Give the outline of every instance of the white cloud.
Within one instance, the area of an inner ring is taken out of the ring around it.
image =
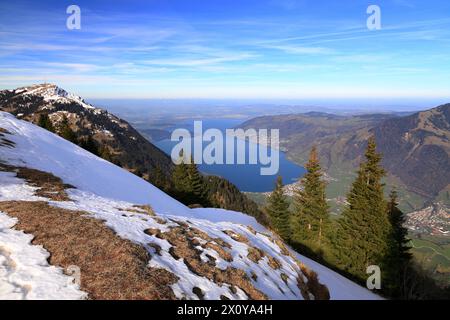
[[[335,50],[329,48],[323,47],[309,47],[305,46],[285,45],[266,45],[265,48],[279,50],[289,54],[330,54],[335,53]]]

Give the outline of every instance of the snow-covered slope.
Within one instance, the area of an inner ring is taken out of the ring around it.
[[[287,254],[275,239],[276,237],[250,217],[241,213],[217,209],[190,209],[140,178],[102,159],[97,157],[49,132],[24,121],[19,120],[7,113],[0,112],[0,127],[8,132],[7,139],[15,143],[14,147],[0,146],[0,160],[14,166],[31,168],[51,173],[77,189],[68,189],[69,201],[48,201],[52,206],[88,212],[94,217],[102,220],[121,237],[147,248],[152,255],[150,266],[166,269],[179,277],[179,281],[171,286],[177,298],[195,299],[199,296],[192,292],[195,287],[200,288],[207,299],[217,299],[222,296],[232,299],[243,299],[249,296],[239,288],[230,293],[230,286],[217,283],[190,270],[182,259],[175,259],[170,252],[172,246],[169,240],[159,234],[149,234],[148,230],[158,229],[163,233],[184,225],[190,230],[199,230],[206,233],[206,237],[223,243],[227,259],[217,251],[203,246],[205,240],[197,239],[199,244],[195,249],[202,251],[201,259],[207,264],[208,259],[213,259],[218,270],[233,268],[245,271],[249,278],[253,277],[252,285],[270,299],[304,299],[297,283],[299,277],[308,282],[301,274],[299,262],[304,264],[319,275],[319,281],[327,287],[330,292],[331,299],[380,299],[378,296],[319,264],[293,252]],[[21,196],[19,191],[15,196],[14,190],[30,192],[30,188],[23,180],[15,178],[9,173],[2,173],[0,177],[0,201],[15,199],[32,201],[37,199]],[[137,205],[150,205],[159,218],[151,218],[144,211],[133,209]],[[264,252],[263,257],[256,261],[248,258],[250,251],[255,248]],[[161,249],[160,254],[155,254],[155,248],[148,246],[150,241]],[[232,234],[241,235],[246,241],[237,241]],[[0,286],[5,280],[0,272]],[[0,228],[0,234],[5,231]]]

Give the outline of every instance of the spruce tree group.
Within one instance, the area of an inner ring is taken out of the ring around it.
[[[54,133],[55,131],[55,129],[48,115],[49,114],[42,113],[39,115],[38,124],[39,126],[49,131]]]
[[[368,145],[365,154],[366,161],[361,163],[357,176],[347,197],[348,204],[339,220],[339,225],[336,242],[336,256],[339,267],[362,281],[367,278],[367,267],[371,265],[376,265],[380,267],[384,278],[387,273],[385,261],[385,257],[388,253],[391,228],[387,212],[387,204],[384,198],[384,185],[382,182],[385,172],[380,163],[382,158],[380,154],[376,152],[376,144],[373,136],[368,141]]]
[[[162,169],[158,166],[157,166],[153,168],[152,168],[149,173],[149,180],[153,185],[162,190],[166,192],[170,191],[171,186],[168,177],[163,173]]]
[[[410,286],[406,283],[408,278],[408,273],[414,273],[411,269],[412,263],[412,255],[410,252],[410,241],[408,238],[408,230],[404,227],[405,219],[404,213],[398,208],[398,196],[396,190],[391,190],[388,206],[388,216],[391,227],[391,231],[389,241],[389,250],[385,260],[385,263],[387,267],[387,288],[391,296],[396,297],[406,297],[408,293],[404,291],[406,287]]]
[[[66,116],[64,115],[59,125],[58,130],[58,134],[63,138],[73,143],[77,144],[78,142],[77,136],[75,132],[71,129],[69,122]]]
[[[80,139],[78,139],[79,141],[79,146],[88,151],[98,156],[100,156],[100,152],[96,142],[95,141],[91,136],[88,136],[88,137]]]
[[[386,173],[381,165],[382,156],[376,150],[376,139],[372,136],[368,140],[365,159],[360,165],[356,178],[347,196],[347,204],[342,214],[336,222],[331,222],[326,197],[326,184],[323,179],[323,174],[320,164],[317,150],[314,146],[310,153],[309,159],[305,167],[307,171],[300,181],[300,187],[294,195],[294,211],[291,217],[291,232],[290,241],[296,248],[309,253],[364,284],[368,276],[366,272],[369,265],[376,265],[380,267],[383,293],[396,298],[405,297],[414,280],[411,275],[417,274],[411,267],[412,261],[407,230],[404,226],[404,215],[398,207],[396,191],[391,192],[389,201],[385,200],[383,179]],[[277,187],[268,200],[269,204],[268,208],[273,208],[269,212],[276,230],[282,235],[282,228],[276,226],[286,226],[282,220],[287,216],[279,213],[284,211],[282,192],[278,183]]]
[[[326,184],[323,180],[323,173],[320,164],[317,150],[314,146],[310,153],[308,162],[305,166],[307,172],[300,181],[300,188],[296,190],[294,197],[294,204],[293,227],[292,240],[299,245],[306,246],[314,252],[321,254],[323,247],[327,244],[329,235],[330,224],[329,211],[329,207],[326,200]]]
[[[268,204],[266,208],[266,211],[269,217],[271,226],[281,237],[287,241],[290,239],[291,230],[290,229],[290,221],[289,204],[284,193],[283,188],[282,177],[278,176],[274,190],[268,198]]]
[[[189,159],[185,156],[183,150],[180,153],[180,160],[178,165],[176,165],[172,173],[172,181],[177,199],[188,205],[194,205],[209,206],[209,201],[207,195],[207,190],[203,176],[202,176],[192,158]]]

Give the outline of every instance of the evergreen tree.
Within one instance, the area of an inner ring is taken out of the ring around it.
[[[205,207],[209,205],[209,202],[207,198],[207,190],[203,176],[202,176],[192,158],[190,162],[187,166],[188,186],[188,191],[192,192],[191,200],[192,204],[200,204]]]
[[[309,160],[305,167],[307,172],[300,181],[301,186],[296,192],[294,199],[294,207],[295,213],[293,217],[293,232],[292,237],[294,242],[308,247],[314,251],[321,251],[329,235],[330,218],[329,217],[329,207],[326,201],[326,184],[322,179],[322,172],[316,147],[313,147],[310,153]]]
[[[274,190],[268,198],[268,204],[266,208],[266,211],[269,216],[270,221],[271,225],[283,239],[288,240],[290,239],[290,221],[289,204],[284,193],[283,188],[282,177],[278,175]]]
[[[112,162],[113,162],[113,158],[109,149],[108,146],[104,145],[100,147],[99,152],[100,157],[107,161]]]
[[[71,142],[76,144],[78,143],[76,134],[75,133],[70,127],[67,117],[64,115],[62,120],[59,126],[58,133],[61,137]]]
[[[175,191],[177,193],[184,198],[185,198],[185,194],[190,192],[188,174],[188,166],[186,163],[186,161],[183,150],[180,153],[179,164],[176,165],[172,173],[172,180]],[[183,202],[188,199],[182,199]]]
[[[79,146],[88,151],[98,156],[100,155],[100,152],[96,142],[94,140],[91,136],[89,136],[86,138],[80,139],[79,144]]]
[[[174,196],[180,201],[187,205],[201,205],[205,207],[211,205],[208,197],[207,188],[205,180],[199,171],[191,156],[190,161],[187,161],[182,150],[180,153],[179,165],[176,165],[172,173],[172,183],[174,187]]]
[[[39,116],[38,123],[39,126],[49,131],[54,133],[55,131],[55,129],[48,115],[48,114],[41,113]]]
[[[391,229],[389,249],[389,253],[386,259],[387,270],[387,285],[390,296],[398,298],[404,297],[408,294],[402,289],[406,287],[407,272],[408,273],[412,264],[412,256],[409,251],[410,249],[407,229],[404,227],[405,219],[403,212],[398,208],[397,193],[394,189],[390,194],[390,200],[388,204],[388,217],[391,225]]]
[[[155,166],[157,167],[151,169],[149,173],[149,181],[158,188],[164,191],[169,191],[170,188],[170,184],[169,179],[163,172],[159,166]]]
[[[368,142],[366,153],[365,151],[366,162],[361,163],[357,176],[347,197],[348,204],[344,211],[340,220],[337,238],[336,251],[335,250],[338,266],[361,280],[365,280],[367,276],[366,270],[369,265],[377,265],[381,267],[383,279],[386,271],[384,260],[388,250],[390,229],[390,225],[387,214],[387,206],[383,192],[384,185],[381,181],[385,173],[380,164],[382,157],[376,151],[376,145],[374,137],[371,137]]]

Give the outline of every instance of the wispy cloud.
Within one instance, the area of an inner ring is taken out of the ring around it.
[[[430,0],[439,4],[442,10],[423,9],[425,5],[413,0],[381,1],[383,13],[382,29],[374,32],[367,30],[365,6],[344,3],[285,0],[234,3],[202,2],[201,6],[193,2],[188,7],[184,1],[173,0],[170,4],[149,2],[113,3],[109,6],[101,5],[96,1],[80,1],[82,8],[82,30],[70,32],[65,27],[66,14],[63,5],[55,5],[44,0],[38,4],[18,1],[0,3],[0,86],[8,87],[43,81],[54,81],[70,87],[80,86],[87,94],[115,94],[110,87],[121,94],[136,94],[138,88],[146,94],[174,96],[234,94],[240,96],[289,96],[314,94],[343,92],[350,95],[353,88],[361,88],[353,94],[379,93],[385,88],[390,95],[398,87],[398,92],[407,91],[405,86],[416,89],[426,84],[431,92],[450,91],[448,53],[450,49],[450,18],[445,17],[446,2]]]
[[[227,62],[232,62],[244,60],[253,56],[251,55],[238,55],[236,56],[220,57],[214,58],[184,59],[177,58],[173,59],[162,59],[146,60],[145,63],[152,65],[156,65],[178,67],[193,67],[198,66],[213,65],[222,63]]]
[[[324,47],[311,47],[292,45],[266,45],[265,48],[279,50],[289,54],[311,54],[315,55],[326,54],[331,54],[337,52],[333,49],[332,49]]]

